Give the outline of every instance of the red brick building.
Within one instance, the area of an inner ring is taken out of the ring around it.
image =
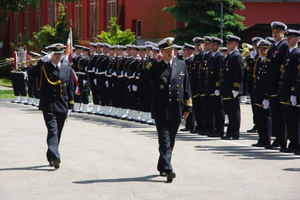
[[[60,1],[64,4],[66,13],[68,13],[68,20],[72,20],[73,26],[76,30],[76,34],[80,39],[81,44],[85,45],[91,40],[95,40],[102,31],[107,31],[108,21],[113,17],[117,17],[117,23],[121,26],[123,30],[128,29],[136,33],[137,43],[142,43],[147,40],[155,40],[169,36],[175,36],[169,31],[183,26],[183,23],[176,21],[174,17],[161,9],[177,4],[171,0],[154,0],[150,1],[132,0],[85,0],[74,2],[66,2]],[[300,14],[299,10],[300,6],[300,1],[290,0],[259,1],[247,0],[243,0],[245,9],[236,13],[245,17],[244,23],[245,27],[250,27],[250,36],[247,29],[241,33],[241,37],[250,38],[253,36],[258,36],[262,33],[269,36],[270,32],[267,27],[269,23],[275,20],[281,21],[288,24],[294,24],[295,28],[299,24]],[[5,41],[3,47],[9,47],[9,42],[17,41],[19,32],[23,34],[27,33],[32,35],[33,32],[39,32],[41,27],[48,24],[54,27],[56,19],[58,4],[51,0],[42,0],[38,9],[33,10],[29,9],[18,13],[10,13],[9,18],[9,23],[6,29],[6,38],[0,38],[0,41]],[[260,24],[265,24],[266,30],[262,30]]]

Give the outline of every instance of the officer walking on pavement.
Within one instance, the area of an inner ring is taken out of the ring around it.
[[[174,43],[173,45],[174,38],[170,37],[164,39],[157,44],[158,48],[162,51],[156,57],[156,59],[149,63],[140,73],[140,80],[145,81],[151,80],[153,85],[152,110],[152,118],[155,119],[156,128],[158,133],[159,147],[160,156],[159,157],[157,168],[161,176],[167,176],[167,181],[170,182],[176,177],[171,164],[172,151],[174,147],[176,135],[183,115],[184,119],[186,119],[192,110],[192,103],[190,85],[188,71],[185,63],[174,57]]]
[[[74,101],[74,82],[71,68],[61,63],[60,59],[63,52],[63,45],[59,43],[48,46],[48,50],[53,52],[50,54],[45,56],[39,60],[36,66],[29,66],[28,74],[35,77],[41,77],[39,88],[41,92],[40,95],[40,99],[39,110],[43,111],[44,120],[48,131],[47,140],[48,149],[46,155],[50,166],[54,166],[54,168],[58,170],[61,159],[59,151],[58,151],[60,139],[63,127],[68,114],[70,113],[73,107]]]

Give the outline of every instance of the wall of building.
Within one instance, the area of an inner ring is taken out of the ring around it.
[[[299,23],[300,15],[299,9],[300,7],[300,2],[244,2],[245,8],[244,10],[235,12],[238,14],[245,17],[245,19],[243,22],[245,27],[249,27],[255,24],[260,23],[270,23],[273,21],[280,21],[284,23]]]

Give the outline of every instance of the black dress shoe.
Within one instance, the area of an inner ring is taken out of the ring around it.
[[[176,176],[177,175],[173,172],[168,172],[167,175],[167,182],[172,182],[173,180]]]
[[[53,161],[49,161],[49,166],[51,167],[55,166],[54,165]]]
[[[253,128],[249,130],[246,130],[248,131],[246,132],[253,133],[257,132],[257,129]]]
[[[257,144],[252,144],[253,147],[264,147],[268,146],[268,144],[260,143],[255,143]]]
[[[294,154],[296,155],[300,155],[300,151],[298,150],[299,151],[295,151]]]
[[[296,151],[296,149],[290,148],[286,148],[284,149],[280,149],[280,152],[287,153],[295,153]]]
[[[59,165],[61,161],[59,160],[61,159],[57,158],[54,160],[54,167],[55,169],[59,169],[61,167]]]
[[[265,146],[265,149],[278,150],[280,150],[281,149],[281,145],[277,144],[274,144],[273,142],[273,144]]]
[[[191,130],[190,133],[197,134],[200,132],[197,130]]]
[[[224,136],[222,137],[221,138],[221,139],[228,140],[237,140],[240,138],[237,136]]]
[[[189,131],[191,130],[187,128],[184,128],[180,129],[180,131]]]
[[[166,177],[167,176],[166,172],[160,172],[160,176]]]
[[[207,132],[205,131],[198,131],[198,134],[201,135],[207,135]]]
[[[218,134],[213,132],[213,133],[208,134],[207,136],[210,137],[222,137],[222,135]]]

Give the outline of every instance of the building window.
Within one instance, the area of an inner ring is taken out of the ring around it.
[[[14,29],[13,27],[14,33],[14,41],[17,41],[18,40],[19,28],[19,13],[17,12],[15,13],[14,14]]]
[[[80,38],[82,38],[82,5],[81,1],[77,1],[76,3],[75,1],[75,28],[76,36]]]
[[[116,0],[107,0],[107,24],[109,24],[109,20],[110,21],[112,17],[117,17],[117,5]]]
[[[98,15],[98,0],[90,0],[90,16],[91,32],[91,38],[96,39],[99,32],[98,19],[99,18]]]
[[[136,25],[136,38],[141,38],[142,37],[141,30],[142,30],[141,27],[142,21],[141,20],[137,20]]]
[[[137,38],[141,38],[142,36],[141,32],[142,28],[141,27],[142,21],[140,20],[132,20],[132,26],[131,30],[135,33],[136,37]]]
[[[55,27],[55,23],[56,11],[56,7],[55,2],[52,1],[54,0],[49,0],[48,3],[48,22],[51,27]]]

